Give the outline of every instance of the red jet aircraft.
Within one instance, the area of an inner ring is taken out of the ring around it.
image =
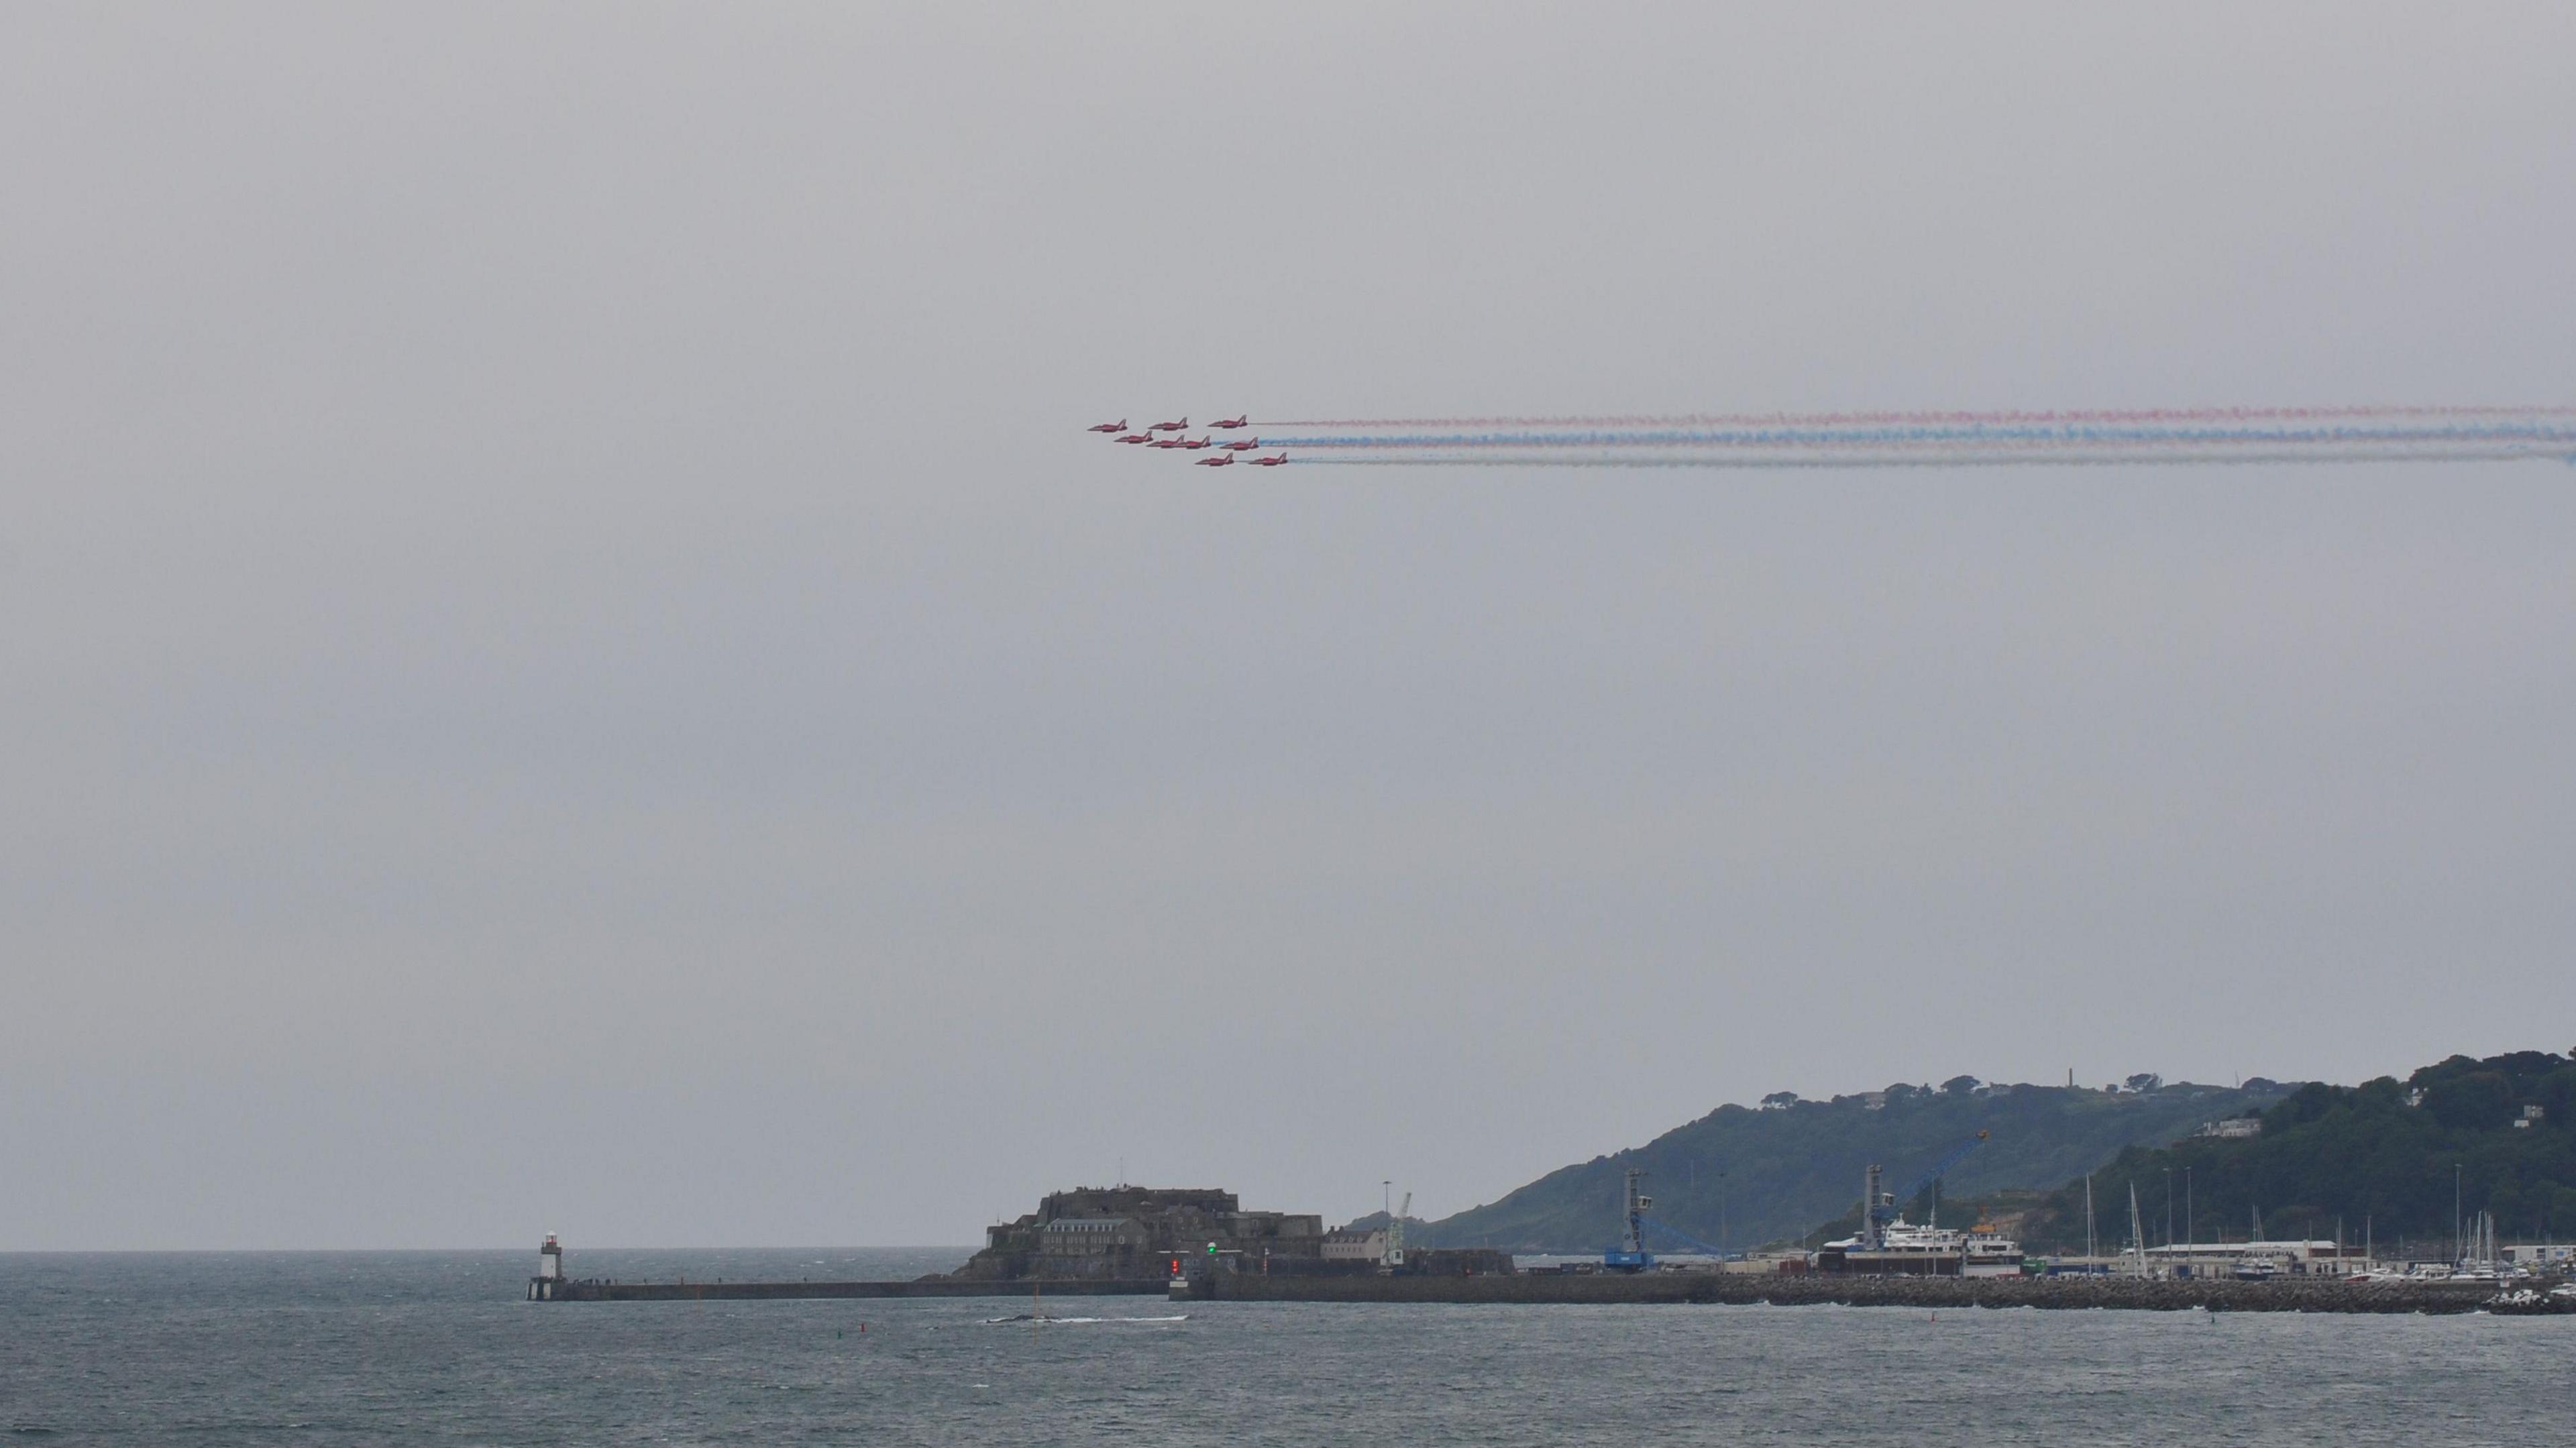
[[[1176,432],[1185,431],[1188,425],[1188,421],[1185,417],[1175,422],[1164,422],[1153,425],[1147,430],[1154,432]]]
[[[1265,466],[1275,466],[1283,464],[1288,461],[1287,454],[1283,451],[1273,456],[1258,457],[1248,460],[1252,465]]]
[[[1146,445],[1158,449],[1186,448],[1186,441],[1178,436],[1154,438]]]
[[[1118,442],[1131,444],[1145,443],[1151,440],[1149,433],[1136,432],[1122,435],[1116,438]]]
[[[1211,446],[1211,439],[1204,436],[1196,440],[1183,441],[1180,445],[1190,450],[1202,450]]]
[[[1205,459],[1196,460],[1196,465],[1207,466],[1221,466],[1232,465],[1237,459],[1230,453],[1223,453],[1216,457]]]
[[[1210,424],[1213,428],[1222,429],[1240,429],[1248,424],[1248,414],[1231,419],[1220,419]]]
[[[1128,428],[1128,424],[1125,419],[1112,423],[1105,423],[1091,426],[1088,430],[1097,433],[1111,434],[1124,433]]]
[[[1257,449],[1260,445],[1257,438],[1231,441],[1217,446],[1229,451],[1238,452]]]

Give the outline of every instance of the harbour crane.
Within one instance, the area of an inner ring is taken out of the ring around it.
[[[1727,1250],[1701,1240],[1660,1219],[1648,1218],[1644,1225],[1689,1247],[1712,1257],[1727,1258],[1733,1256]]]
[[[1897,1216],[1899,1206],[1942,1177],[1950,1169],[1988,1139],[1989,1131],[1980,1128],[1972,1137],[1953,1148],[1899,1192],[1887,1193],[1880,1189],[1882,1167],[1872,1163],[1867,1170],[1865,1208],[1862,1235],[1865,1246],[1871,1250],[1883,1248],[1885,1226]]]
[[[1652,1268],[1654,1259],[1642,1243],[1646,1212],[1652,1210],[1653,1198],[1640,1193],[1639,1186],[1646,1173],[1641,1167],[1626,1168],[1624,1179],[1624,1231],[1621,1246],[1604,1253],[1603,1267],[1613,1270],[1635,1272]]]

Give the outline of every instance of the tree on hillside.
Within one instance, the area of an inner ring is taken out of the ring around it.
[[[2175,1236],[2202,1241],[2246,1233],[2258,1212],[2274,1236],[2334,1236],[2339,1220],[2349,1240],[2369,1229],[2383,1246],[2403,1239],[2447,1253],[2454,1220],[2454,1169],[2466,1211],[2492,1210],[2506,1239],[2564,1237],[2576,1230],[2576,1061],[2546,1053],[2526,1052],[2481,1061],[2459,1056],[2416,1072],[2404,1084],[2384,1076],[2353,1088],[2307,1083],[2261,1112],[2260,1136],[2232,1139],[2190,1137],[2163,1148],[2130,1147],[2094,1176],[2095,1200],[2116,1200],[2134,1183],[2142,1199],[2161,1198],[2169,1182],[2177,1189]],[[2041,1251],[2083,1240],[2083,1190],[2080,1180],[2057,1189],[2025,1222],[2024,1238]]]
[[[1612,1156],[1562,1167],[1479,1208],[1426,1227],[1419,1245],[1499,1247],[1522,1251],[1597,1251],[1617,1240],[1622,1169],[1632,1163],[1653,1172],[1654,1220],[1698,1240],[1743,1245],[1795,1238],[1829,1218],[1856,1210],[1868,1165],[1882,1165],[1889,1189],[1901,1189],[1955,1148],[1985,1131],[1982,1145],[1952,1166],[1941,1183],[1942,1219],[1969,1220],[1965,1202],[2008,1188],[2027,1190],[2032,1202],[2070,1179],[2110,1162],[2125,1145],[2168,1143],[2217,1115],[2273,1103],[2219,1086],[2117,1095],[2027,1083],[1956,1090],[1913,1086],[1873,1111],[1868,1093],[1826,1102],[1779,1090],[1760,1100],[1761,1109],[1723,1108]]]

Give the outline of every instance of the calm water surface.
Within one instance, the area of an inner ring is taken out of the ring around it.
[[[534,1254],[521,1253],[0,1255],[0,1430],[32,1442],[341,1443],[1075,1443],[2456,1444],[2576,1444],[2576,1319],[2000,1312],[1819,1308],[1166,1304],[1154,1298],[1063,1299],[1049,1310],[1101,1321],[987,1326],[1018,1301],[528,1304],[521,1299]],[[627,1279],[911,1276],[961,1261],[965,1248],[921,1251],[575,1252],[574,1273]]]

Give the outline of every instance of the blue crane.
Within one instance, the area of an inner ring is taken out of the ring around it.
[[[1970,1138],[1953,1148],[1896,1194],[1883,1192],[1879,1188],[1881,1168],[1874,1164],[1868,1168],[1863,1234],[1867,1245],[1873,1249],[1883,1245],[1885,1226],[1896,1216],[1898,1207],[1934,1182],[1988,1139],[1989,1131],[1980,1129]]]
[[[1701,1240],[1659,1219],[1645,1219],[1644,1225],[1711,1256],[1723,1258],[1734,1255],[1723,1249]]]
[[[1655,1259],[1644,1243],[1645,1234],[1650,1229],[1714,1256],[1725,1257],[1724,1251],[1647,1214],[1653,1207],[1653,1198],[1639,1192],[1639,1184],[1646,1174],[1642,1168],[1630,1168],[1625,1172],[1624,1227],[1622,1245],[1604,1252],[1604,1267],[1620,1271],[1641,1271],[1653,1267]]]
[[[1611,1270],[1634,1272],[1650,1269],[1655,1261],[1645,1247],[1642,1238],[1647,1213],[1653,1206],[1653,1198],[1640,1193],[1639,1185],[1646,1173],[1642,1168],[1630,1167],[1624,1173],[1624,1233],[1621,1246],[1605,1252],[1603,1266]]]

